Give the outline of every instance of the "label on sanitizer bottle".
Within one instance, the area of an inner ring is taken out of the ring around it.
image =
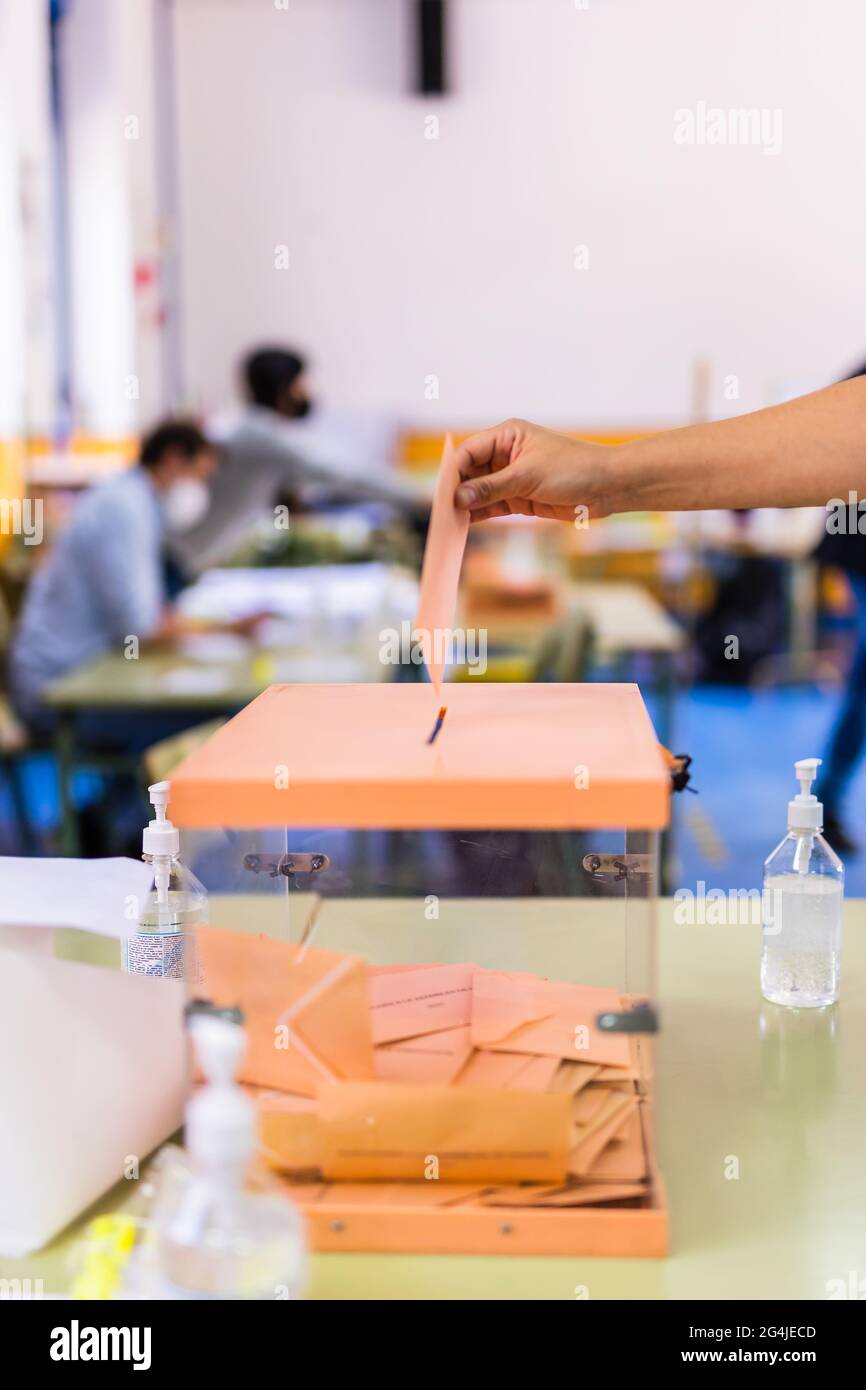
[[[143,932],[131,934],[124,942],[124,969],[129,973],[135,973],[154,977],[184,979],[186,955],[189,939],[186,933],[176,931],[163,933],[155,932]]]

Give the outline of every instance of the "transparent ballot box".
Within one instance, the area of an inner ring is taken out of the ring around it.
[[[466,684],[447,686],[445,720],[431,742],[440,702],[429,684],[272,686],[188,758],[171,779],[171,817],[181,828],[183,858],[209,891],[209,925],[198,930],[196,994],[244,1013],[249,1042],[241,1076],[256,1096],[261,1154],[302,1208],[314,1249],[658,1255],[666,1250],[666,1210],[655,1157],[653,1087],[655,928],[659,834],[669,819],[670,779],[637,686],[626,684]]]

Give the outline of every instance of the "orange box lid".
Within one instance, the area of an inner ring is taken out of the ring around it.
[[[668,824],[670,783],[642,697],[635,684],[581,684],[455,683],[442,688],[448,715],[434,744],[428,744],[440,703],[429,684],[279,685],[271,686],[182,763],[171,778],[170,817],[182,827],[260,828],[285,825],[369,829],[507,829],[661,828]]]

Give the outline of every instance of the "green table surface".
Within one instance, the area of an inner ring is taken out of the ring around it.
[[[760,930],[757,926],[678,926],[670,900],[660,907],[658,994],[662,1015],[657,1078],[662,1164],[671,1212],[671,1254],[662,1260],[337,1254],[311,1256],[309,1296],[316,1299],[575,1299],[583,1288],[591,1299],[825,1299],[836,1281],[866,1278],[866,1081],[866,902],[846,904],[842,999],[831,1009],[790,1011],[762,1002],[758,986]],[[533,901],[463,905],[455,920],[454,956],[472,933],[483,955],[485,938],[504,967],[522,958],[527,940],[550,926],[549,942],[558,950],[575,936],[574,905]],[[317,921],[316,945],[368,946],[385,941],[378,928],[398,925],[400,906],[388,902],[357,907],[326,903]],[[41,1253],[18,1261],[0,1261],[0,1278],[43,1278],[46,1294],[68,1288],[68,1262],[80,1222]],[[604,955],[617,950],[616,904],[593,904],[593,918],[610,913],[608,942],[570,974],[595,974]],[[282,908],[275,902],[261,914],[262,929],[280,930]],[[402,958],[426,958],[416,950],[418,933],[431,930],[416,922]],[[117,1188],[93,1210],[112,1210],[120,1202]],[[224,906],[213,918],[228,926],[234,914]],[[108,960],[114,945],[100,942],[96,959]],[[293,936],[303,914],[294,908]],[[66,942],[63,953],[81,954]]]
[[[230,712],[247,704],[272,683],[383,680],[390,672],[379,660],[376,648],[358,642],[344,644],[312,655],[308,648],[264,648],[251,644],[243,656],[202,660],[169,650],[145,652],[133,661],[116,654],[102,656],[53,681],[46,690],[46,703],[62,711],[94,709],[200,710],[216,714]]]

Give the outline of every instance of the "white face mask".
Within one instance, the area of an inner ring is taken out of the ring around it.
[[[210,490],[202,479],[194,477],[180,478],[171,484],[165,492],[162,500],[168,529],[173,532],[183,532],[193,528],[201,521],[209,509],[210,501]]]

